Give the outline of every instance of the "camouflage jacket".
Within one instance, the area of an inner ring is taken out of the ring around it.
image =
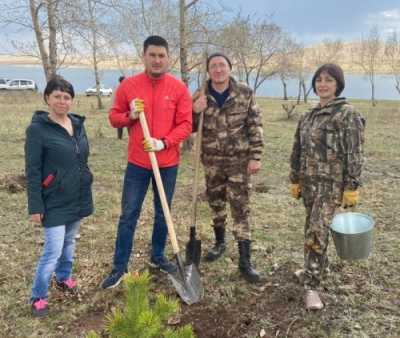
[[[219,108],[216,101],[208,92],[208,85],[205,93],[207,97],[207,108],[204,113],[204,118],[202,144],[202,157],[204,163],[204,157],[226,158],[239,157],[257,160],[261,160],[263,144],[263,133],[261,115],[260,111],[257,105],[252,91],[247,85],[237,82],[231,77],[229,95],[222,107]],[[193,113],[193,131],[197,131],[200,114]],[[194,93],[193,98],[196,99],[199,94],[199,89]]]
[[[305,180],[332,182],[337,189],[339,194],[345,190],[355,190],[360,184],[360,178],[363,161],[363,151],[365,120],[344,98],[338,98],[321,109],[319,105],[307,113],[300,119],[295,135],[295,139],[290,161],[291,168],[290,179],[292,183],[300,183]]]

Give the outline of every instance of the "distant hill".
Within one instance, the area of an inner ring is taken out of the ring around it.
[[[361,66],[356,63],[356,53],[359,49],[358,42],[329,42],[322,42],[305,48],[304,53],[304,58],[307,68],[312,72],[319,65],[328,62],[334,62],[339,64],[343,69],[345,73],[363,73]],[[101,62],[99,66],[102,69],[141,69],[142,64],[140,58],[128,56],[121,56],[118,58],[110,57]],[[0,65],[36,65],[41,66],[41,62],[38,58],[34,57],[15,55],[0,54]],[[65,62],[65,66],[82,67],[91,68],[90,57],[86,58],[81,56],[69,57]],[[385,74],[390,72],[389,68],[384,59],[384,49],[382,45],[376,72],[380,74]],[[173,60],[173,65],[177,69],[177,60]]]

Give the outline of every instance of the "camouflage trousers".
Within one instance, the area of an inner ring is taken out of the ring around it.
[[[227,202],[229,202],[231,214],[233,219],[233,234],[236,240],[250,240],[249,211],[249,186],[248,188],[249,177],[247,170],[248,162],[236,159],[233,163],[231,158],[217,161],[203,160],[206,182],[206,192],[213,219],[213,227],[226,227],[227,212],[226,208]]]
[[[304,285],[306,289],[314,289],[318,287],[328,267],[328,262],[327,251],[329,240],[329,228],[337,206],[338,206],[332,188],[332,184],[325,182],[310,182],[312,183],[302,185],[302,195],[306,211],[306,219],[304,233],[305,237],[304,250]]]

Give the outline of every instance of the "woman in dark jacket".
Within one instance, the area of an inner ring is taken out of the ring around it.
[[[26,131],[25,153],[28,199],[28,211],[33,222],[44,226],[45,243],[42,255],[38,263],[33,285],[31,299],[33,316],[42,316],[48,314],[48,289],[51,277],[55,273],[57,286],[64,290],[73,291],[78,284],[71,277],[75,245],[75,236],[78,232],[81,219],[93,213],[93,206],[91,188],[93,178],[87,164],[89,153],[89,147],[84,125],[84,117],[69,113],[73,103],[74,91],[72,85],[61,77],[56,76],[48,82],[44,92],[44,99],[50,112],[38,111],[34,113],[31,124]]]

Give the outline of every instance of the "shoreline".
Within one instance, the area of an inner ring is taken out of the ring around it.
[[[99,70],[103,71],[112,70],[131,70],[136,72],[142,70],[142,64],[141,59],[124,57],[124,61],[111,59],[103,61],[99,65]],[[29,67],[42,67],[42,64],[38,58],[33,57],[4,54],[0,54],[0,66]],[[69,61],[60,66],[60,69],[92,69],[90,62],[79,62]],[[358,69],[356,65],[344,63],[341,66],[345,74],[360,75],[364,75],[363,69]],[[386,65],[382,65],[376,70],[376,74],[383,75],[392,75],[392,74]],[[172,67],[173,70],[179,72],[179,69]]]

